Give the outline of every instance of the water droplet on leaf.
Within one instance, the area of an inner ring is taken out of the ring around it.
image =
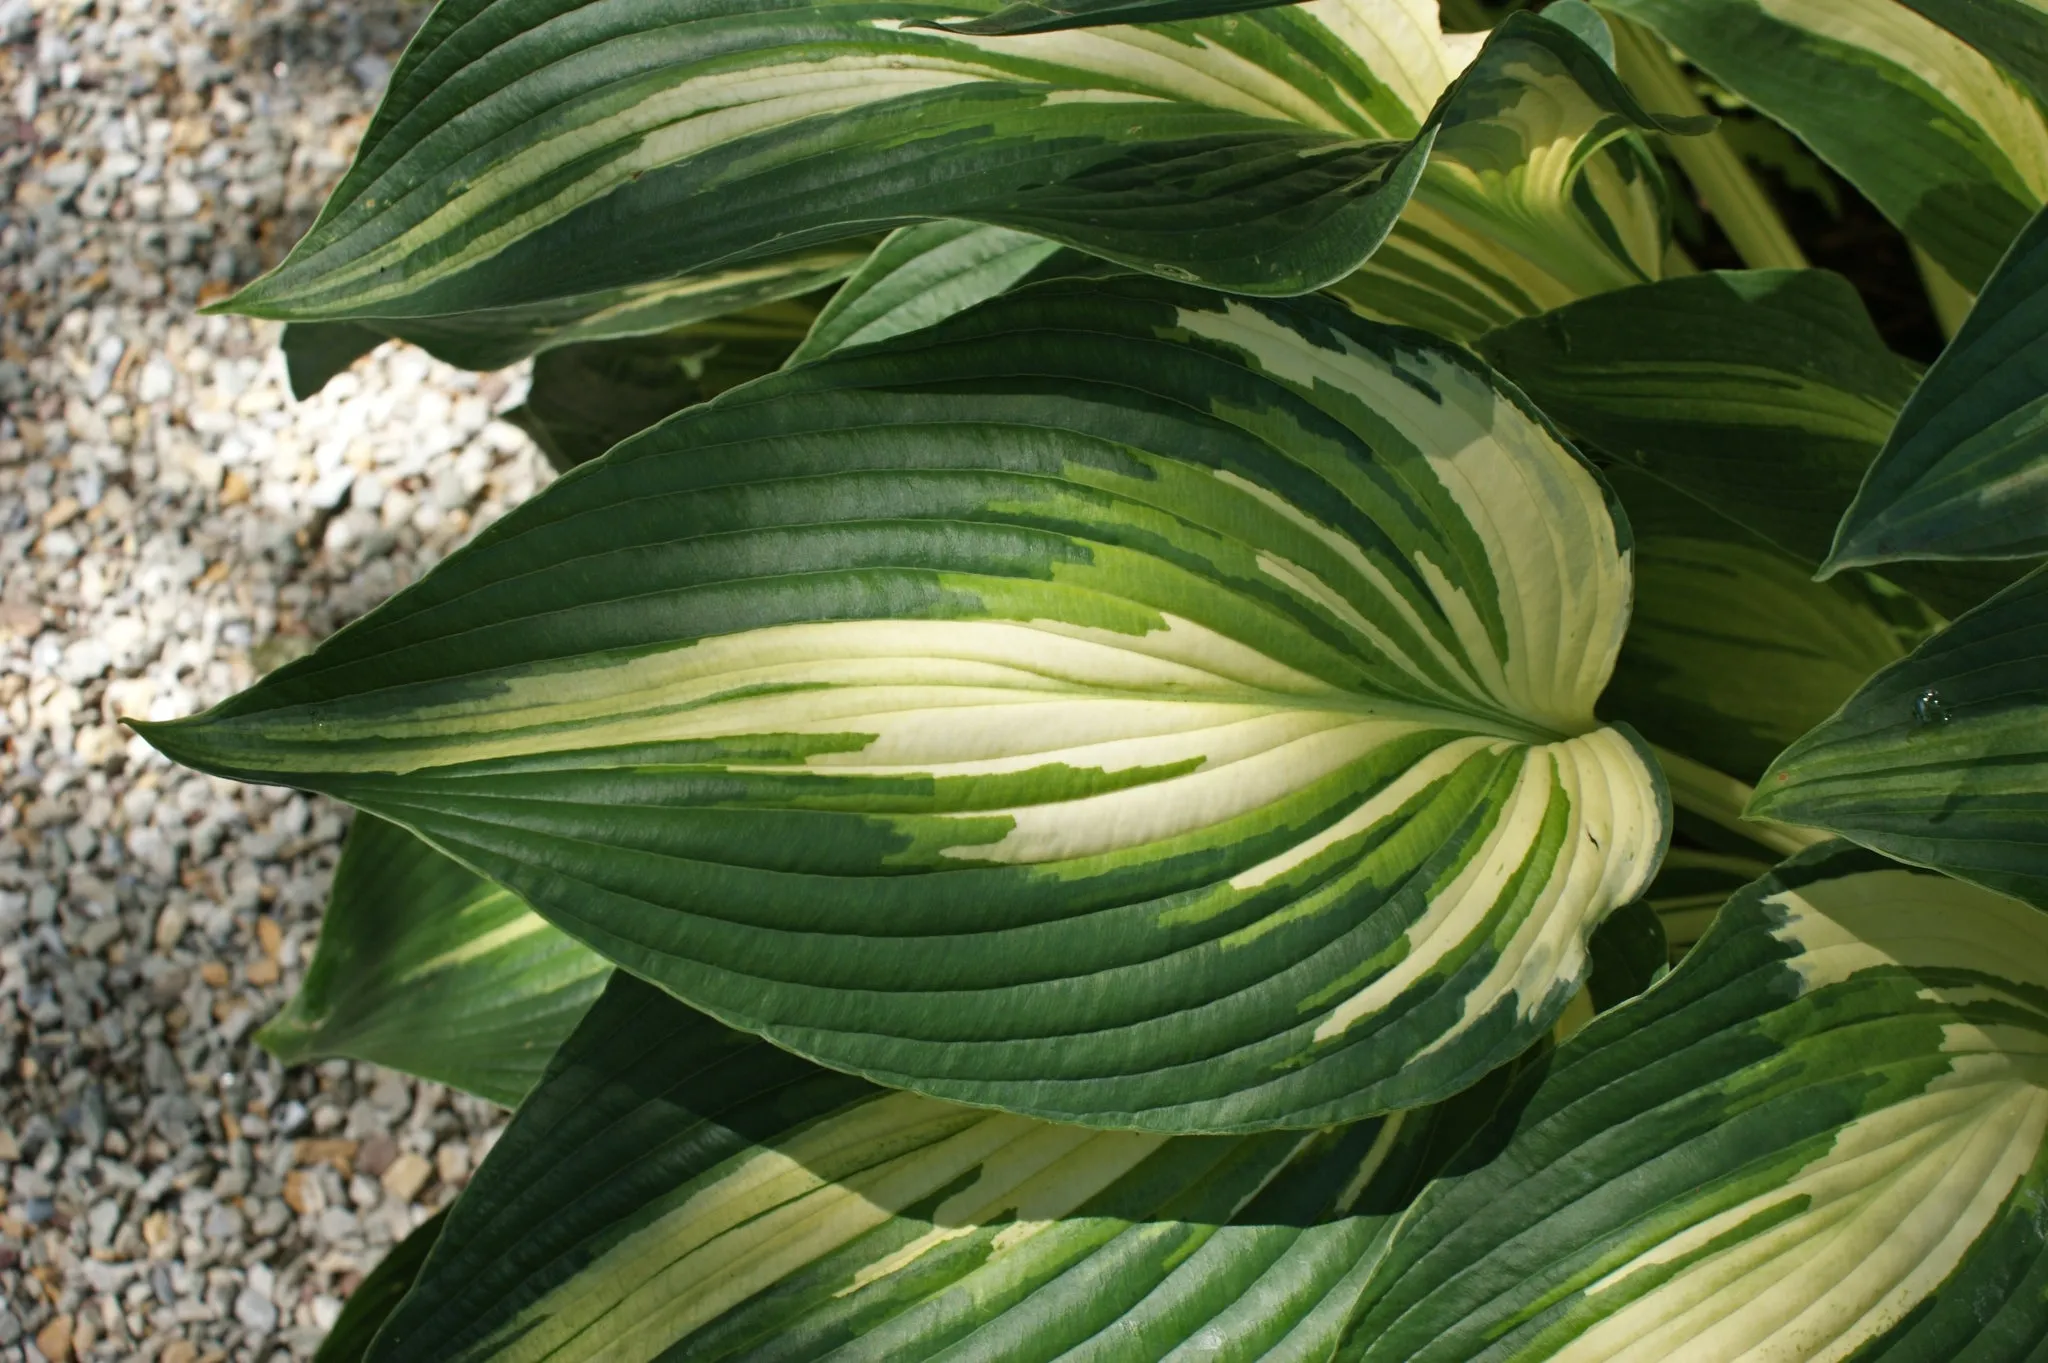
[[[1914,702],[1913,710],[1915,722],[1923,726],[1946,723],[1952,717],[1937,688],[1929,688],[1921,693]]]

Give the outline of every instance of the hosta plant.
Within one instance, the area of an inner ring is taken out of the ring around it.
[[[475,1179],[365,1280],[322,1352],[326,1359],[2025,1360],[2048,1350],[2048,682],[2048,435],[2048,17],[2029,0],[1636,0],[1521,7],[1397,0],[1017,0],[443,0],[405,56],[349,174],[290,258],[226,306],[277,320],[301,391],[392,337],[476,367],[535,357],[522,422],[565,476],[380,608],[211,712],[138,728],[169,757],[219,775],[321,791],[359,809],[303,992],[261,1035],[283,1060],[347,1054],[434,1077],[518,1109]],[[1850,279],[1816,269],[1715,107],[1804,149],[1920,269],[1923,312],[1951,338],[1930,365],[1896,354]]]

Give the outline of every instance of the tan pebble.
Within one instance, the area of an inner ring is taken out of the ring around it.
[[[71,1316],[61,1314],[52,1318],[35,1336],[36,1346],[51,1363],[68,1363],[72,1356],[73,1326]]]
[[[267,957],[274,961],[280,957],[283,940],[281,928],[275,919],[267,915],[258,917],[256,925],[256,934],[261,948]]]
[[[225,986],[229,979],[229,968],[221,961],[207,961],[200,966],[201,979],[210,987],[217,989]]]
[[[246,969],[246,978],[251,985],[266,987],[276,983],[280,975],[279,967],[275,960],[264,958],[251,963]]]
[[[197,1347],[187,1340],[174,1340],[158,1354],[159,1363],[195,1363],[198,1356]]]
[[[433,1173],[433,1165],[421,1155],[407,1152],[398,1156],[384,1172],[381,1181],[386,1193],[401,1202],[409,1203],[415,1199]]]

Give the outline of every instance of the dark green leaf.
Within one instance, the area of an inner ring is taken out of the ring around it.
[[[443,1082],[507,1106],[516,1106],[538,1078],[548,1058],[601,990],[610,969],[604,960],[543,921],[515,897],[459,865],[403,829],[367,815],[359,815],[344,851],[312,964],[291,1004],[257,1035],[264,1047],[288,1064],[334,1055],[366,1060]]]
[[[2048,213],[2038,214],[1987,284],[1964,325],[1913,394],[1839,527],[1827,569],[1915,558],[1978,559],[2034,557],[2048,552]]]
[[[2048,908],[2048,841],[2040,834],[2048,807],[2048,570],[2035,571],[1877,675],[1829,719],[1781,755],[1760,783],[1750,811],[1760,816],[1831,830],[1914,864],[1932,866]]]

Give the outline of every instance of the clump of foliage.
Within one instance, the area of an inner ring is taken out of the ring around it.
[[[1562,0],[1537,8],[1423,0],[1020,0],[998,7],[901,0],[444,0],[402,61],[352,170],[292,256],[226,306],[278,320],[302,390],[393,336],[477,367],[537,356],[525,423],[566,475],[377,611],[203,716],[139,727],[165,754],[211,773],[323,791],[360,809],[304,992],[263,1035],[285,1060],[341,1053],[403,1066],[519,1108],[472,1184],[367,1281],[326,1348],[327,1359],[2020,1360],[2048,1345],[2048,575],[2048,436],[2048,20],[2030,0]],[[1850,281],[1811,267],[1741,147],[1821,161],[1908,241],[1948,345],[1925,372],[1889,349]],[[1748,268],[1702,272],[1673,234],[1674,204],[1705,215]],[[1701,93],[1775,129],[1732,143]]]

